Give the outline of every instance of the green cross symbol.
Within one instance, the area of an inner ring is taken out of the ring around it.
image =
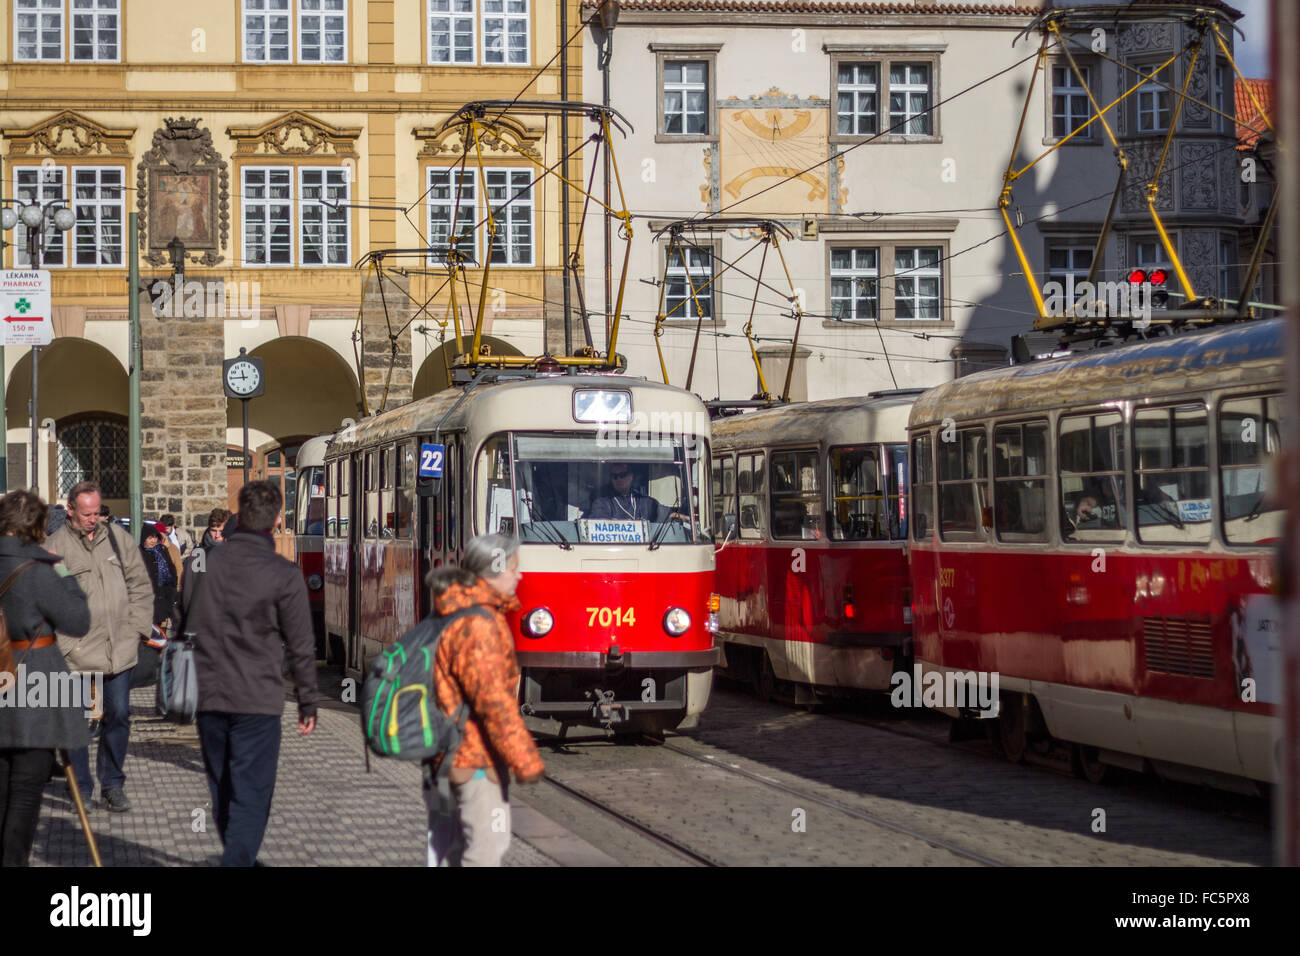
[[[14,304],[14,308],[21,314],[25,314],[32,307],[32,303],[24,297],[18,299]]]

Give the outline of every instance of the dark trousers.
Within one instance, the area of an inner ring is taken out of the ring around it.
[[[215,821],[224,849],[221,866],[251,866],[255,863],[268,823],[276,776],[281,736],[281,716],[270,715],[200,712],[196,721],[212,798]]]
[[[27,866],[38,825],[43,790],[54,762],[54,751],[42,749],[0,749],[0,867],[18,867]]]
[[[101,719],[96,766],[101,792],[116,788],[124,788],[125,780],[124,768],[130,733],[130,696],[132,668],[117,674],[105,676],[103,682],[103,713]],[[94,781],[90,773],[88,748],[71,749],[69,754],[84,801],[88,803],[93,793]]]

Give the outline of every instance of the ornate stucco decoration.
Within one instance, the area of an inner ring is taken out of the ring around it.
[[[492,118],[491,129],[482,130],[479,135],[479,145],[483,152],[498,157],[518,156],[520,152],[541,162],[542,156],[538,147],[544,130],[532,129],[509,117]],[[475,152],[473,136],[466,142],[464,124],[449,122],[437,127],[420,127],[412,131],[414,137],[423,143],[419,156],[423,158],[444,159],[458,159],[467,152],[472,160]]]
[[[27,128],[7,128],[0,131],[5,139],[10,141],[7,156],[10,162],[48,157],[129,158],[131,154],[129,142],[136,129],[111,129],[74,112],[65,110],[46,120]]]
[[[199,119],[165,118],[165,127],[154,131],[151,149],[141,159],[137,174],[137,200],[141,249],[145,260],[154,265],[164,265],[168,243],[175,237],[184,242],[189,260],[205,265],[216,265],[223,260],[222,252],[229,244],[229,176],[227,163],[213,146],[210,130],[199,127]]]
[[[353,158],[357,156],[355,144],[362,131],[361,127],[339,128],[300,111],[292,111],[258,127],[229,127],[226,134],[236,143],[235,158],[254,156],[264,157]]]

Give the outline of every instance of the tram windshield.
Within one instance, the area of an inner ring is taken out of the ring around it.
[[[296,503],[297,513],[295,527],[297,533],[304,535],[322,535],[324,530],[325,505],[324,482],[324,465],[315,465],[300,469],[298,482],[299,492]]]
[[[523,543],[592,544],[676,545],[713,542],[707,499],[709,450],[704,439],[674,436],[621,443],[600,434],[513,433],[493,436],[479,453],[477,477],[479,523],[485,531],[518,536]]]

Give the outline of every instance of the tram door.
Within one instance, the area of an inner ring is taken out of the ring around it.
[[[272,449],[265,455],[257,469],[256,477],[276,485],[282,493],[283,503],[280,523],[273,535],[277,552],[292,562],[295,558],[295,531],[293,525],[296,515],[296,475],[294,464],[300,445]]]
[[[353,667],[360,671],[364,665],[361,649],[361,587],[364,555],[362,542],[365,534],[363,504],[366,500],[367,489],[373,485],[373,476],[366,473],[365,466],[366,457],[373,461],[374,453],[358,453],[358,455],[343,462],[349,474],[348,488],[353,492],[346,498],[349,511],[348,536],[348,618],[349,622],[348,657]]]

